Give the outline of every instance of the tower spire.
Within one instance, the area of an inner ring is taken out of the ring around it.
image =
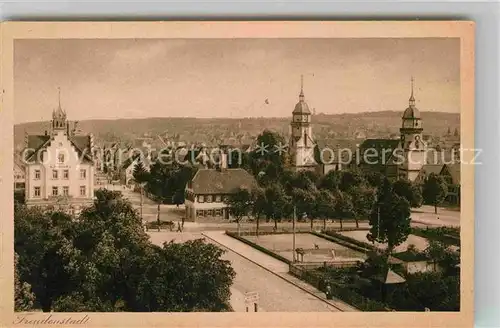
[[[303,75],[301,75],[301,89],[299,97],[299,98],[302,102],[304,99],[303,84]]]
[[[411,80],[411,95],[409,99],[409,104],[410,106],[414,106],[415,105],[414,90],[414,78],[412,75]]]

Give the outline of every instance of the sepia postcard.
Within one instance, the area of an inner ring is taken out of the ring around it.
[[[16,327],[328,327],[469,327],[473,326],[474,218],[474,169],[481,164],[481,153],[474,145],[474,23],[467,21],[386,22],[268,21],[213,22],[9,22],[1,25],[1,80],[3,92],[0,114],[0,196],[1,202],[0,325]]]

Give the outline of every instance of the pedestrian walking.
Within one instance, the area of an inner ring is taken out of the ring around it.
[[[183,230],[184,227],[185,217],[182,217],[181,220],[181,227]]]
[[[178,229],[177,227],[177,232],[182,232],[182,230],[180,222],[179,221],[177,225]]]

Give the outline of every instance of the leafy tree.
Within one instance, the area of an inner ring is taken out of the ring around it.
[[[14,277],[15,291],[14,298],[15,302],[14,303],[15,311],[29,311],[33,309],[34,304],[35,300],[35,296],[31,290],[30,284],[21,281],[19,277],[19,271],[18,267],[19,257],[17,253],[15,253],[15,272]]]
[[[133,176],[136,182],[141,183],[147,182],[149,177],[149,174],[145,167],[145,166],[142,160],[139,160],[135,167],[134,166]]]
[[[420,305],[420,309],[413,309],[416,310],[421,310],[426,307],[433,311],[460,311],[460,278],[457,276],[445,276],[441,273],[433,272],[422,272],[409,275],[406,276],[406,286],[408,298],[415,299]]]
[[[436,271],[437,264],[441,264],[446,271],[450,272],[455,271],[457,263],[460,263],[459,253],[452,251],[449,246],[439,241],[433,240],[429,240],[429,243],[427,247],[424,252],[427,256],[429,260],[433,261],[434,271]]]
[[[365,178],[368,184],[371,186],[376,188],[383,184],[384,178],[385,178],[383,174],[379,172],[375,171],[369,171],[365,173]]]
[[[333,194],[336,200],[335,207],[336,217],[338,217],[340,221],[340,225],[341,231],[343,228],[343,219],[348,219],[354,217],[354,208],[352,198],[348,193],[337,190]]]
[[[393,190],[398,196],[403,197],[410,203],[411,207],[420,207],[422,204],[422,200],[423,200],[421,191],[420,186],[406,179],[398,179],[393,185]]]
[[[277,229],[277,222],[284,217],[291,213],[291,197],[287,196],[283,189],[281,185],[276,184],[270,186],[266,188],[264,192],[266,201],[265,214],[267,218],[272,218],[275,224],[275,229]]]
[[[249,215],[252,209],[253,205],[252,198],[252,193],[250,189],[244,188],[239,188],[232,193],[232,194],[228,199],[226,203],[228,205],[230,213],[235,219],[237,223],[238,229],[238,235],[240,232],[240,224],[242,218]]]
[[[395,194],[389,181],[386,179],[378,191],[377,198],[378,198],[370,217],[370,221],[371,228],[367,236],[368,240],[373,242],[375,241],[388,244],[387,252],[391,253],[394,248],[406,240],[411,231],[410,222],[410,206],[407,200]]]
[[[267,201],[264,189],[257,187],[252,190],[252,203],[253,201],[252,214],[256,221],[256,235],[258,236],[259,233],[260,215],[266,213],[266,211]]]
[[[269,130],[264,130],[257,138],[257,149],[250,153],[250,169],[256,177],[261,172],[265,172],[264,178],[260,180],[264,185],[268,185],[278,180],[286,166],[286,161],[287,151],[279,151],[285,149],[286,143],[284,137],[277,133]]]
[[[370,215],[374,205],[375,199],[375,190],[371,187],[363,185],[354,187],[349,190],[349,194],[352,200],[353,206],[354,216],[356,223],[356,227],[359,228],[359,219],[367,219]]]
[[[424,182],[423,186],[422,191],[423,198],[426,203],[434,205],[435,210],[435,214],[437,214],[437,206],[443,202],[446,197],[448,188],[446,182],[442,176],[431,173]]]
[[[342,176],[340,171],[335,171],[331,170],[327,174],[323,176],[319,182],[319,187],[322,189],[326,189],[333,192],[334,191],[338,189],[340,185],[340,180]]]
[[[317,211],[317,192],[314,190],[308,190],[297,188],[293,189],[293,194],[292,198],[297,210],[297,213],[300,215],[305,213],[310,219],[311,227],[311,231],[313,228],[314,218],[316,217]]]
[[[360,171],[355,170],[353,171],[341,171],[341,175],[339,187],[340,190],[346,192],[344,191],[348,191],[352,188],[355,188],[363,185],[367,183]]]
[[[141,225],[141,220],[129,202],[122,198],[120,192],[97,190],[94,206],[84,210],[77,220],[61,213],[18,207],[15,214],[15,249],[19,256],[18,270],[20,281],[30,284],[36,299],[34,307],[47,311],[90,311],[94,312],[109,311],[146,312],[171,311],[227,311],[231,285],[234,274],[229,262],[221,259],[223,251],[215,246],[199,240],[181,244],[164,244],[162,248],[151,244]]]
[[[327,218],[334,218],[336,213],[336,205],[337,201],[335,197],[332,192],[326,189],[321,189],[317,196],[318,212],[318,216],[321,216],[323,219],[323,230],[326,230],[326,222]]]
[[[197,170],[195,166],[189,164],[183,165],[176,163],[171,164],[167,163],[168,164],[157,162],[151,167],[149,180],[146,186],[146,190],[158,198],[162,202],[171,200],[176,204],[180,204],[184,203],[184,191],[187,183],[193,177]]]

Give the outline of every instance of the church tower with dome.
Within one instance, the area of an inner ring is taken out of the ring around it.
[[[402,117],[402,126],[400,129],[400,149],[402,150],[403,160],[399,171],[400,173],[399,177],[414,181],[418,175],[423,165],[426,165],[426,158],[427,144],[423,141],[422,132],[423,132],[421,115],[419,110],[415,107],[414,86],[414,80],[412,76],[411,81],[411,95],[409,99],[409,105],[405,110]]]
[[[306,104],[303,88],[303,76],[301,76],[301,90],[299,96],[299,100],[296,104],[292,113],[291,134],[289,145],[292,166],[297,170],[315,170],[316,166],[316,163],[314,159],[314,154],[315,142],[312,135],[311,116],[311,112],[307,103]]]

